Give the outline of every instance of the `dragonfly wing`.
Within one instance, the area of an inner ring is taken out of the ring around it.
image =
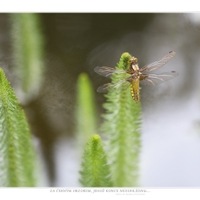
[[[109,91],[115,91],[127,89],[127,88],[130,84],[130,82],[129,82],[125,79],[120,81],[119,81],[115,83],[108,83],[101,86],[97,88],[97,92],[104,93],[108,92]]]
[[[152,85],[157,85],[164,82],[174,78],[179,75],[178,74],[178,73],[174,71],[170,71],[172,72],[166,72],[158,74],[146,74],[146,79],[145,77],[142,81],[141,79],[141,84]]]
[[[164,65],[171,59],[173,58],[173,57],[176,53],[174,51],[170,51],[169,53],[164,56],[160,59],[148,65],[143,67],[144,68],[146,68],[145,72],[150,72],[158,69]]]
[[[101,67],[95,67],[94,71],[99,74],[105,77],[110,77],[114,74],[125,73],[127,72],[123,70],[117,70],[114,68],[103,66]]]

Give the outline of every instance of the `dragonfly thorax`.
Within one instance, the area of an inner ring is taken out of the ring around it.
[[[132,64],[131,67],[134,71],[139,71],[139,67],[138,64]]]

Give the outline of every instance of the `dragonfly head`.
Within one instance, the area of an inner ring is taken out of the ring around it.
[[[133,56],[133,57],[130,58],[129,62],[132,66],[132,64],[137,64],[138,63],[138,59]]]
[[[138,59],[133,56],[133,57],[130,58],[129,63],[131,68],[135,71],[139,70],[138,61]]]

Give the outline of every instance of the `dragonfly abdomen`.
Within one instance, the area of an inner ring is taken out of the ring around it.
[[[140,101],[139,86],[139,79],[137,80],[133,80],[131,83],[131,94],[134,101],[135,99],[135,102],[139,102]]]

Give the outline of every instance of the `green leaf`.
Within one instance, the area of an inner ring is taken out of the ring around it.
[[[102,146],[101,137],[97,134],[95,134],[91,137],[90,137],[85,147],[84,156],[83,154],[82,171],[80,172],[81,176],[81,177],[80,181],[84,187],[111,187],[112,185],[110,178],[110,172],[109,167],[107,163],[106,156]]]
[[[0,173],[0,186],[9,186],[13,187],[26,186],[35,186],[35,158],[30,131],[25,116],[24,112],[21,108],[17,99],[14,92],[5,76],[3,71],[0,67]]]
[[[21,92],[23,95],[23,101],[31,100],[32,98],[36,97],[39,91],[43,78],[44,65],[43,61],[44,57],[44,47],[42,34],[41,32],[39,15],[32,13],[18,13],[16,14],[11,14],[11,25],[13,50],[14,62],[13,64],[16,72],[19,78],[19,84]]]
[[[102,129],[108,139],[106,143],[106,148],[107,152],[108,160],[110,164],[113,181],[115,187],[124,187],[137,186],[138,182],[139,166],[138,168],[141,143],[140,139],[141,117],[141,106],[140,102],[136,103],[132,98],[130,89],[124,90],[120,89],[116,91],[110,91],[105,95],[107,99],[103,106],[106,110],[106,114],[102,115],[105,120],[103,124]],[[116,67],[118,69],[129,69],[129,61],[132,56],[128,53],[123,53],[121,57],[119,62]],[[112,81],[113,83],[126,78],[126,74],[117,74],[112,76]]]
[[[76,124],[76,128],[77,136],[82,145],[85,145],[86,141],[97,131],[97,117],[96,108],[94,100],[94,93],[92,85],[87,74],[83,73],[79,75],[79,76],[77,84],[77,91],[76,110],[76,119],[77,123]]]

